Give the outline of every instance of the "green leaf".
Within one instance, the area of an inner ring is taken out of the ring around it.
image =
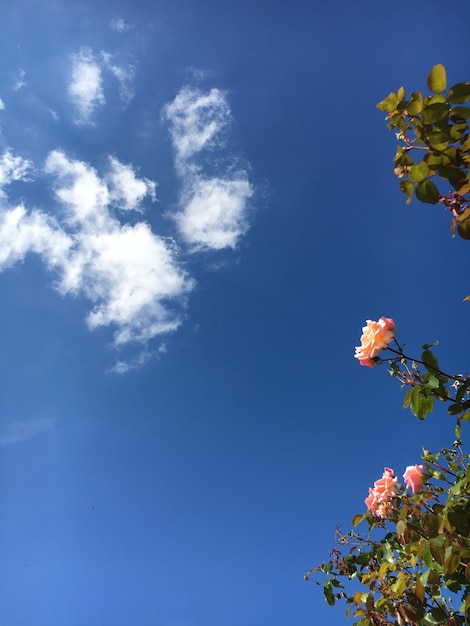
[[[417,418],[422,420],[432,411],[434,404],[434,398],[430,396],[421,395],[420,393],[421,389],[419,385],[413,388],[411,396],[411,411]]]
[[[457,167],[449,166],[443,166],[445,167],[440,167],[438,171],[439,175],[443,178],[458,180],[460,181],[466,178],[466,173],[462,170]]]
[[[428,165],[429,169],[436,170],[442,165],[442,158],[440,154],[430,153],[429,153],[424,157]]]
[[[467,219],[463,221],[459,221],[457,225],[457,230],[460,237],[466,240],[470,240],[470,219]]]
[[[455,85],[450,89],[447,95],[448,101],[452,103],[461,104],[465,103],[470,97],[470,82],[463,82]]]
[[[383,101],[379,102],[376,106],[381,110],[388,113],[392,112],[396,109],[399,102],[399,99],[396,93],[391,92]]]
[[[440,384],[439,380],[433,375],[431,375],[427,383],[427,386],[432,389],[436,389],[439,388]]]
[[[436,204],[438,201],[440,196],[437,188],[431,180],[427,179],[420,182],[416,187],[415,192],[416,196],[420,201],[425,203]]]
[[[433,559],[430,551],[429,546],[427,546],[423,553],[423,559],[425,563],[429,569],[425,574],[426,575],[425,577],[425,581],[423,580],[423,584],[427,584],[427,578],[429,575],[428,573],[431,569],[433,565]],[[424,576],[422,576],[422,580],[424,577]]]
[[[467,128],[467,123],[465,122],[461,122],[459,123],[455,123],[451,126],[450,131],[450,137],[454,142],[461,141],[462,139],[463,134],[466,132]]]
[[[406,107],[406,109],[409,115],[416,115],[422,112],[423,106],[423,100],[421,92],[414,92],[410,94],[410,100]]]
[[[402,409],[403,408],[405,408],[405,409],[409,407],[411,402],[411,397],[413,390],[413,388],[410,388],[405,395],[405,396]]]
[[[469,119],[470,117],[470,107],[459,106],[454,108],[451,111],[451,115],[453,118],[462,119]]]
[[[465,394],[467,390],[467,385],[465,384],[460,384],[457,390],[456,397],[456,402],[459,403],[462,401]]]
[[[448,134],[443,131],[436,130],[431,132],[427,134],[427,140],[430,147],[435,150],[441,150],[448,145],[449,139]]]
[[[324,582],[324,592],[325,598],[327,602],[332,607],[335,603],[335,599],[330,579]]]
[[[448,408],[448,413],[451,415],[457,415],[461,413],[462,411],[463,410],[461,405],[459,404],[451,404]]]
[[[426,124],[433,124],[438,121],[444,119],[448,116],[449,112],[449,107],[447,103],[436,102],[428,105],[427,107],[423,108],[422,115],[423,122]]]
[[[438,361],[433,352],[429,349],[428,344],[425,344],[421,359],[424,363],[427,370],[433,374],[439,373],[439,366]]]
[[[422,161],[418,163],[414,163],[410,170],[409,175],[409,179],[413,182],[419,183],[425,179],[428,173],[428,167],[425,161]]]
[[[367,516],[363,514],[358,514],[353,517],[352,522],[353,527],[355,527],[364,520]]]
[[[400,190],[407,195],[407,197],[406,204],[410,204],[411,202],[414,190],[414,186],[412,182],[408,180],[404,180],[402,179],[399,184]]]
[[[436,94],[442,93],[446,88],[446,72],[445,68],[442,64],[438,64],[433,67],[430,73],[427,78],[427,85],[430,90],[431,91]]]

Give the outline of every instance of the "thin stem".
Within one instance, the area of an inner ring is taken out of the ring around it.
[[[404,358],[408,360],[424,365],[427,369],[428,365],[422,361],[418,359],[410,357],[404,354],[401,349],[399,351],[392,348],[389,346],[385,348],[396,354],[401,358]],[[461,382],[461,378],[460,377],[448,374],[437,368],[431,368],[440,374],[448,378]]]

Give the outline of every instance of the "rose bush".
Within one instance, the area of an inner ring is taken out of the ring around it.
[[[306,580],[314,573],[322,573],[325,577],[322,583],[325,598],[331,606],[341,599],[347,604],[346,615],[357,618],[353,626],[464,626],[470,621],[470,455],[464,453],[460,441],[456,439],[451,448],[434,455],[425,450],[422,465],[407,466],[404,475],[406,487],[397,482],[393,470],[385,468],[383,477],[369,490],[383,508],[374,508],[377,503],[367,497],[368,512],[353,517],[353,529],[345,535],[337,530],[338,546],[332,549],[330,560],[306,573]],[[354,529],[365,522],[367,529],[361,533]]]
[[[409,358],[396,340],[394,320],[382,317],[376,322],[368,319],[354,356],[362,366],[371,367],[388,362],[390,375],[399,381],[406,392],[403,405],[422,421],[434,409],[436,400],[456,419],[454,443],[437,454],[424,451],[422,464],[408,466],[403,475],[404,485],[399,484],[392,468],[385,468],[382,478],[375,482],[365,501],[367,512],[353,516],[353,529],[345,535],[336,530],[338,545],[332,549],[330,560],[306,573],[307,580],[313,572],[324,574],[323,591],[328,605],[342,599],[347,605],[346,616],[356,618],[355,626],[470,626],[470,455],[463,451],[461,440],[462,423],[470,420],[470,374],[449,374],[441,370],[432,348],[438,344],[424,344],[421,358]],[[458,83],[446,91],[446,73],[443,65],[436,65],[428,76],[427,84],[431,94],[424,97],[420,91],[411,92],[408,98],[403,87],[380,102],[378,108],[387,113],[388,128],[397,131],[398,146],[394,161],[395,171],[409,204],[414,194],[419,201],[432,204],[440,203],[452,214],[452,234],[456,232],[464,239],[470,239],[470,107],[464,105],[470,98],[470,82]],[[360,523],[368,528],[362,533],[355,530]]]

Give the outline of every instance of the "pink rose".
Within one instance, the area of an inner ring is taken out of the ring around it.
[[[397,479],[394,475],[394,471],[391,469],[386,467],[383,474],[382,478],[378,480],[374,483],[374,491],[377,495],[381,502],[382,501],[389,499],[395,494],[395,486]]]
[[[413,494],[414,494],[422,490],[424,480],[423,473],[423,465],[416,465],[412,466],[408,466],[403,475],[404,482],[405,480],[406,487],[411,488]]]
[[[381,479],[377,480],[374,484],[374,488],[369,488],[369,494],[364,502],[373,515],[384,518],[388,516],[391,510],[392,500],[396,492],[396,484],[397,480],[392,469],[386,467]]]
[[[369,367],[373,367],[375,363],[374,359],[380,351],[388,346],[394,338],[395,323],[391,318],[381,317],[377,322],[370,320],[366,320],[366,326],[362,328],[363,333],[361,337],[361,346],[355,348],[355,356],[361,365]]]

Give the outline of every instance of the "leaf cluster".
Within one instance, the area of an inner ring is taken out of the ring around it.
[[[398,379],[402,384],[403,389],[408,387],[404,400],[403,408],[409,408],[416,417],[422,420],[433,410],[436,400],[443,402],[449,402],[448,414],[456,417],[456,424],[455,433],[458,438],[461,434],[461,421],[470,421],[470,376],[461,374],[455,375],[447,374],[441,371],[437,358],[431,348],[437,345],[436,341],[434,344],[424,344],[421,359],[411,359],[403,354],[403,350],[398,343],[398,350],[392,350],[398,357],[388,360],[390,367],[389,372],[391,376]]]
[[[443,65],[435,65],[427,78],[427,85],[431,93],[425,96],[421,91],[411,92],[408,97],[403,87],[391,93],[376,106],[387,114],[386,119],[391,130],[397,130],[396,135],[399,142],[394,159],[394,172],[400,180],[400,190],[407,195],[407,205],[411,202],[413,195],[422,202],[433,204],[441,202],[453,215],[452,232],[456,230],[461,237],[470,240],[470,200],[468,196],[470,189],[469,167],[470,161],[470,106],[465,106],[470,99],[470,82],[458,83],[446,91],[447,85],[446,71]],[[439,190],[439,186],[443,182],[447,187],[442,194]]]

